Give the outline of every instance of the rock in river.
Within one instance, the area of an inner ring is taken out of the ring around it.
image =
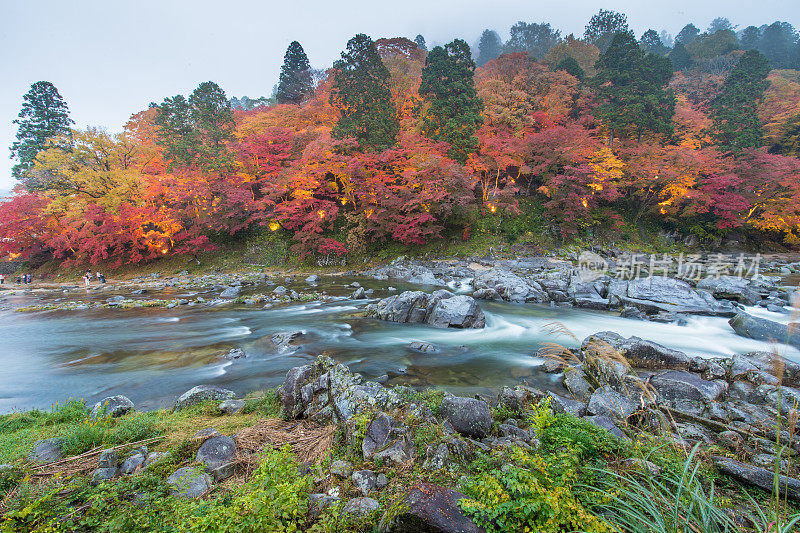
[[[420,291],[407,291],[400,294],[383,299],[374,304],[369,305],[366,309],[366,316],[399,323],[423,323],[442,328],[450,327],[459,328],[481,328],[485,326],[485,316],[473,297],[462,295],[456,295],[444,290],[439,290],[429,295]]]
[[[738,313],[728,322],[738,335],[758,340],[768,341],[775,341],[791,345],[800,348],[800,333],[796,331],[790,332],[788,326],[783,324],[765,319],[752,316],[746,313]]]

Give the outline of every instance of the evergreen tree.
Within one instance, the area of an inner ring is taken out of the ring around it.
[[[667,84],[672,74],[672,65],[669,59],[649,54],[645,56],[632,34],[626,32],[617,34],[606,51],[600,57],[597,63],[598,75],[596,80],[600,104],[594,111],[595,115],[609,130],[609,145],[613,144],[615,132],[619,130],[635,131],[640,139],[642,134],[647,131],[654,133],[672,134],[671,120],[674,113],[675,98],[671,90],[667,89]]]
[[[683,27],[675,38],[675,42],[683,44],[684,46],[687,45],[696,39],[700,33],[700,31],[697,27],[690,23]]]
[[[281,68],[278,87],[276,93],[277,102],[283,104],[301,104],[313,91],[313,84],[311,68],[306,53],[298,41],[292,41],[288,47],[284,57],[284,62]]]
[[[614,11],[602,9],[591,18],[585,29],[584,37],[587,41],[596,46],[603,52],[607,49],[616,34],[630,31],[628,25],[626,15]]]
[[[235,124],[230,103],[222,89],[216,83],[208,81],[200,84],[188,99],[189,111],[198,158],[197,163],[204,169],[214,170],[222,172],[227,169],[232,162],[231,156],[227,149],[227,142],[233,138],[233,132]]]
[[[161,105],[157,106],[157,111],[155,117],[155,123],[158,127],[157,143],[164,148],[164,156],[170,163],[170,167],[191,165],[194,160],[196,153],[196,141],[190,118],[189,103],[183,95],[177,95],[172,98],[166,98]]]
[[[335,138],[355,137],[363,147],[378,150],[387,148],[395,143],[399,128],[396,110],[392,104],[389,81],[390,73],[383,63],[371,38],[364,34],[359,34],[348,41],[346,51],[341,54],[342,58],[334,63],[335,72],[330,100],[331,104],[339,108],[341,115],[332,132]]]
[[[482,34],[479,41],[478,46],[479,53],[476,62],[478,66],[483,66],[490,61],[497,58],[502,52],[503,47],[502,42],[498,34],[493,30],[485,29]]]
[[[640,40],[640,44],[646,53],[651,53],[660,56],[665,56],[669,50],[667,48],[664,44],[656,31],[652,29],[648,29],[642,36]]]
[[[414,41],[419,49],[427,51],[427,48],[425,38],[420,34],[419,34],[415,37]]]
[[[23,98],[23,104],[17,120],[12,121],[19,126],[15,141],[10,148],[11,152],[11,158],[16,158],[18,163],[13,166],[12,175],[30,187],[35,186],[31,183],[26,183],[29,171],[33,166],[36,155],[41,151],[45,149],[49,140],[70,135],[70,125],[74,123],[69,116],[69,111],[66,103],[53,84],[44,80],[33,84]]]
[[[780,69],[792,69],[800,67],[795,60],[795,50],[798,43],[798,33],[792,25],[786,22],[777,21],[763,29],[759,43],[758,49],[769,59],[773,68]]]
[[[724,150],[736,151],[762,146],[762,134],[761,123],[757,114],[757,107],[769,83],[766,79],[770,69],[769,60],[756,50],[749,50],[743,54],[724,82],[721,94],[712,103],[712,114],[717,144]]]
[[[555,69],[556,71],[563,70],[577,78],[579,80],[583,80],[585,76],[585,72],[574,58],[570,56],[565,56],[558,64]]]
[[[755,26],[748,26],[741,32],[740,39],[740,45],[743,50],[758,49],[761,41],[761,29]]]
[[[682,42],[676,42],[675,46],[669,54],[669,58],[672,62],[675,71],[685,70],[691,68],[693,62],[684,45]]]
[[[735,27],[730,21],[730,20],[724,17],[718,17],[713,20],[709,26],[708,31],[709,34],[713,34],[719,31],[728,31],[735,32]]]
[[[792,156],[800,158],[800,113],[790,118],[783,127],[781,136],[777,142],[770,150],[772,153],[776,153],[788,156]]]
[[[483,103],[477,96],[474,79],[475,64],[472,60],[469,45],[463,40],[457,39],[442,47],[436,47],[428,54],[422,76],[419,92],[430,103],[423,117],[422,132],[433,140],[446,142],[450,144],[449,156],[458,161],[464,162],[469,154],[476,151],[478,147],[478,140],[475,134],[478,127],[483,121],[481,114]]]

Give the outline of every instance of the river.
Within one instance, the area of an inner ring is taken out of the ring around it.
[[[5,310],[0,311],[0,413],[36,407],[41,409],[71,397],[83,398],[90,404],[108,395],[125,394],[141,408],[169,406],[179,394],[200,383],[228,387],[240,395],[252,390],[279,386],[289,368],[310,362],[316,355],[324,352],[371,379],[389,373],[389,383],[443,387],[455,393],[470,394],[521,382],[545,389],[560,390],[557,377],[537,370],[543,361],[534,355],[543,343],[556,342],[572,348],[579,343],[568,336],[552,334],[553,321],[564,325],[578,340],[598,331],[609,330],[627,336],[635,335],[685,352],[691,356],[721,356],[773,348],[767,343],[736,336],[723,317],[690,317],[686,326],[624,319],[610,313],[527,304],[480,301],[487,318],[485,330],[446,330],[361,318],[358,312],[372,300],[349,300],[348,284],[358,280],[364,287],[375,289],[374,298],[397,294],[388,290],[389,283],[359,278],[322,278],[318,288],[338,298],[332,300],[280,305],[267,309],[248,305],[202,306],[180,306],[176,308],[94,309],[79,311],[14,312],[15,307],[64,300],[102,301],[118,293],[130,298],[130,292],[72,290],[66,293],[0,295]],[[297,351],[276,351],[269,338],[274,332],[300,330],[306,332]],[[200,294],[210,299],[215,293],[167,290],[136,298],[193,298]],[[785,323],[791,321],[790,313],[773,313],[761,308],[749,308],[749,313]],[[438,353],[416,353],[407,346],[414,340],[427,341],[439,349]],[[246,359],[225,360],[219,357],[235,346],[246,351]],[[780,344],[777,352],[800,362],[799,350]],[[467,282],[450,287],[458,292],[468,290]],[[400,290],[425,288],[391,283]],[[267,292],[269,287],[255,287],[249,292]]]

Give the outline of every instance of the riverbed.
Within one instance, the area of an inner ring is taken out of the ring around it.
[[[266,309],[259,305],[229,304],[219,306],[183,305],[173,308],[94,309],[24,313],[14,311],[19,307],[67,300],[102,301],[119,294],[131,298],[130,288],[104,290],[86,289],[0,296],[0,413],[32,408],[44,408],[73,396],[92,403],[112,394],[126,394],[141,408],[169,406],[179,394],[198,384],[212,384],[231,389],[238,394],[279,386],[288,370],[326,353],[370,379],[382,378],[392,384],[441,387],[458,394],[472,394],[522,382],[544,389],[562,390],[557,377],[539,369],[543,361],[535,352],[547,342],[575,348],[587,335],[607,329],[625,336],[635,335],[696,356],[724,356],[758,350],[772,350],[800,362],[800,351],[785,345],[774,345],[737,336],[724,318],[691,316],[685,326],[620,318],[616,313],[528,304],[480,301],[486,316],[486,328],[473,330],[439,329],[415,325],[388,323],[359,316],[364,307],[373,300],[410,289],[431,291],[439,287],[384,282],[355,277],[324,277],[314,289],[329,294],[330,300],[279,304]],[[196,290],[170,288],[134,297],[143,299],[214,298],[211,287]],[[296,346],[278,350],[269,339],[277,331],[304,331]],[[792,321],[792,310],[779,314],[760,307],[749,307],[750,314],[785,323]],[[370,299],[350,300],[353,281],[375,291]],[[408,346],[413,341],[425,341],[437,347],[436,353],[418,353]],[[220,357],[233,348],[242,348],[247,357],[229,360]],[[270,291],[275,285],[249,286],[243,294]],[[467,280],[450,285],[455,292],[470,290]],[[300,280],[285,287],[308,290],[309,286]],[[561,324],[571,335],[552,333]]]

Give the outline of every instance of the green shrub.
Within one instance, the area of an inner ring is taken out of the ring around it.
[[[572,490],[577,474],[573,456],[566,454],[560,457],[554,462],[545,457],[529,453],[520,448],[513,448],[499,458],[502,466],[470,476],[461,486],[467,498],[459,501],[460,506],[476,523],[490,532],[523,531],[547,533],[558,533],[566,531],[581,531],[592,533],[611,531],[607,524],[588,510]]]
[[[623,446],[617,438],[606,430],[595,425],[586,420],[565,413],[555,414],[549,406],[549,402],[545,401],[536,408],[530,416],[530,420],[541,442],[541,448],[544,453],[553,452],[565,448],[570,450],[583,462],[590,460],[600,459],[603,454],[618,453],[622,451]]]

